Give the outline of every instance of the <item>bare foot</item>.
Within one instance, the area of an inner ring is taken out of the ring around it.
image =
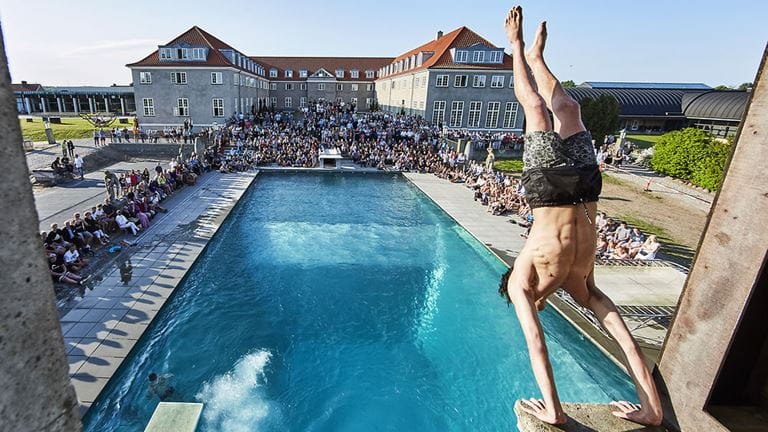
[[[505,20],[505,30],[511,44],[523,43],[522,24],[523,18],[521,6],[514,6],[509,12]]]
[[[566,424],[567,418],[563,412],[561,411],[557,413],[547,408],[543,400],[532,398],[528,400],[520,399],[522,410],[532,415],[542,421],[549,424],[556,425]]]
[[[530,63],[531,60],[538,60],[543,59],[543,52],[545,47],[547,36],[547,24],[545,20],[539,24],[533,44],[530,49],[526,51],[525,56],[527,61]]]

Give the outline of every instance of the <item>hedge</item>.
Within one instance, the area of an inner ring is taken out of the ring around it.
[[[714,139],[712,135],[699,129],[689,128],[662,135],[654,147],[654,151],[650,166],[657,172],[688,181],[710,190],[716,190],[721,183],[726,163],[732,146],[732,142],[724,143]]]

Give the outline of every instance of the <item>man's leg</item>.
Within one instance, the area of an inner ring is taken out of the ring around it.
[[[535,40],[530,50],[524,54],[537,84],[539,94],[543,97],[548,109],[553,112],[554,122],[554,128],[563,139],[580,132],[586,130],[581,118],[580,105],[570,96],[564,90],[559,80],[555,77],[546,64],[543,56],[547,35],[546,22],[542,22],[538,28]]]
[[[537,91],[536,86],[528,73],[528,67],[524,53],[524,44],[522,30],[522,23],[523,19],[521,7],[516,6],[509,11],[505,23],[505,28],[512,48],[513,66],[515,71],[514,78],[514,90],[516,98],[523,107],[526,120],[526,131],[551,131],[552,127],[545,101]]]

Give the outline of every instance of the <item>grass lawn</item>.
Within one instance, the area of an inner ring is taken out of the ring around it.
[[[639,149],[645,149],[653,146],[660,139],[661,135],[626,135],[626,139],[630,141]]]
[[[51,127],[57,140],[87,138],[92,138],[93,134],[93,126],[88,122],[81,118],[61,117],[61,124],[51,124]],[[19,119],[23,136],[25,140],[38,141],[47,141],[43,122],[41,117],[31,117],[32,122],[28,122],[26,117]],[[117,121],[113,122],[113,127],[125,127],[132,128],[133,123],[130,119],[128,124],[124,124]]]
[[[523,163],[522,159],[509,159],[505,160],[498,160],[494,162],[494,167],[496,170],[505,171],[522,172],[523,168]]]

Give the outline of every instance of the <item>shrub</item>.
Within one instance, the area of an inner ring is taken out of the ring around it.
[[[495,169],[501,171],[510,171],[521,172],[523,169],[523,161],[520,159],[510,159],[508,160],[501,160],[495,161],[494,166]]]
[[[731,147],[731,143],[723,143],[714,139],[711,134],[698,129],[689,128],[662,135],[654,147],[653,155],[650,160],[651,167],[657,172],[688,181],[714,191],[720,184]]]

